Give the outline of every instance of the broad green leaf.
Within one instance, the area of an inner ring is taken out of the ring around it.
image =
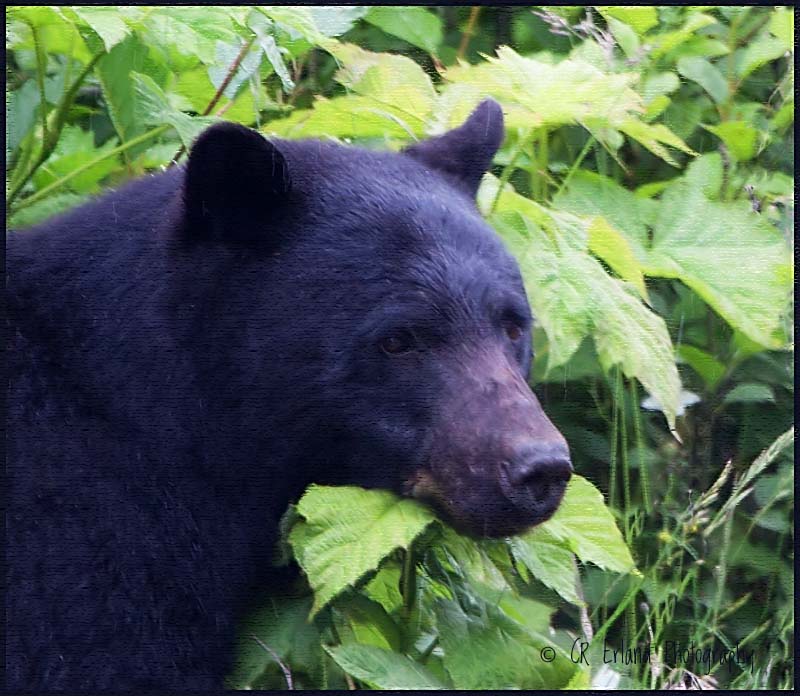
[[[345,672],[377,689],[386,690],[414,690],[447,689],[448,685],[441,682],[422,665],[401,654],[376,647],[354,643],[347,643],[335,647],[323,646],[326,651]]]
[[[352,593],[337,603],[337,610],[344,614],[349,628],[356,642],[362,645],[369,645],[388,650],[394,650],[399,651],[401,647],[401,633],[400,629],[381,604],[361,594]]]
[[[131,31],[124,19],[119,7],[105,7],[75,6],[72,10],[79,18],[94,30],[101,39],[107,52],[111,51],[113,47],[120,43],[129,35]]]
[[[650,55],[654,61],[691,38],[697,30],[709,25],[716,23],[717,20],[711,15],[699,12],[693,12],[687,17],[686,21],[682,27],[676,30],[654,35],[648,37],[648,43],[653,47]]]
[[[402,605],[403,599],[399,587],[402,570],[399,564],[389,561],[384,563],[372,579],[365,585],[364,590],[366,595],[383,606],[386,611],[391,613]]]
[[[368,490],[348,486],[338,487],[311,486],[298,503],[297,511],[306,520],[295,525],[289,537],[296,559],[305,572],[315,593],[314,612],[370,571],[376,569],[382,560],[396,548],[406,548],[435,518],[429,510],[415,501],[404,499],[386,491]]]
[[[37,189],[41,189],[100,156],[114,149],[118,144],[113,137],[98,148],[94,148],[94,136],[92,132],[83,130],[77,126],[68,125],[64,128],[54,151],[48,159],[34,174],[33,181]],[[67,187],[75,193],[96,193],[99,189],[99,182],[118,167],[118,159],[112,156],[100,161],[68,182]]]
[[[735,71],[740,80],[744,79],[758,68],[785,55],[787,51],[783,42],[779,38],[768,36],[763,36],[752,42],[735,54]]]
[[[15,29],[7,39],[7,48],[34,50],[34,43],[31,27],[35,27],[40,44],[46,47],[48,53],[70,56],[83,63],[88,62],[92,55],[74,22],[67,18],[58,8],[45,6],[12,6],[7,9],[7,24]]]
[[[637,259],[642,263],[647,259],[648,229],[654,223],[658,205],[655,201],[639,197],[617,184],[614,180],[592,172],[579,170],[570,179],[565,187],[553,200],[554,207],[584,216],[600,215],[619,231],[624,233]]]
[[[231,78],[224,91],[224,95],[229,99],[235,98],[243,84],[253,76],[257,74],[264,55],[264,45],[260,42],[251,47],[241,61],[236,71]],[[242,49],[242,45],[238,42],[229,44],[218,40],[215,47],[216,59],[207,69],[208,76],[216,91],[228,77],[231,67],[237,59]],[[271,36],[265,38],[271,40]]]
[[[676,91],[680,88],[680,81],[677,75],[673,72],[659,72],[650,75],[645,81],[643,86],[642,93],[645,102],[649,102],[656,97],[662,95],[670,94]]]
[[[647,309],[630,286],[609,276],[597,260],[589,256],[587,236],[582,220],[557,211],[547,211],[507,186],[500,198],[498,212],[489,218],[517,258],[536,319],[546,332],[549,344],[548,369],[565,364],[576,351],[587,336],[593,336],[601,366],[606,370],[618,364],[627,376],[637,378],[663,405],[668,422],[672,425],[678,405],[680,384],[670,339],[663,319]],[[478,198],[486,197],[489,187],[482,186]],[[487,176],[483,182],[489,183],[493,180]]]
[[[624,122],[632,113],[644,111],[641,99],[631,86],[639,77],[633,73],[606,73],[590,63],[575,59],[564,60],[556,65],[521,56],[512,49],[505,46],[498,49],[496,58],[489,57],[487,61],[473,66],[465,64],[449,68],[444,76],[449,82],[470,84],[480,88],[484,96],[493,96],[505,105],[515,105],[517,109],[506,114],[509,128],[520,127],[528,130],[539,127],[581,123],[590,119],[600,125],[612,125]]]
[[[740,161],[746,161],[752,159],[757,150],[758,132],[752,125],[744,121],[726,121],[716,125],[702,125],[705,129],[717,135],[725,144],[733,157]]]
[[[34,125],[37,115],[37,109],[40,103],[40,95],[35,79],[28,79],[20,87],[13,91],[6,90],[6,143],[7,153],[13,152],[22,141]]]
[[[624,280],[630,282],[636,289],[642,299],[648,301],[647,292],[643,275],[633,247],[624,235],[612,226],[601,216],[591,218],[588,229],[588,248],[593,254],[601,259]]]
[[[641,36],[658,24],[657,8],[653,6],[598,6],[597,9],[604,18],[613,18],[630,26]]]
[[[480,583],[487,587],[505,591],[510,589],[508,584],[501,572],[489,556],[483,546],[474,540],[458,534],[448,527],[444,527],[442,531],[440,544],[444,547],[447,557],[451,559],[455,567],[454,570],[468,578],[472,583]],[[484,545],[490,543],[484,541]]]
[[[258,43],[281,81],[284,91],[289,92],[294,89],[295,85],[289,73],[280,50],[272,33],[272,22],[262,14],[253,10],[248,16],[248,26],[256,35]],[[259,56],[258,60],[253,62],[253,66],[243,74],[245,80],[257,71],[261,61]],[[245,68],[245,60],[241,68]]]
[[[555,645],[549,632],[539,632],[527,629],[507,616],[494,604],[483,602],[473,595],[470,602],[474,609],[467,613],[454,601],[438,600],[435,606],[440,643],[444,651],[443,663],[457,689],[527,689],[560,688],[568,682],[575,669],[567,654]],[[553,646],[555,659],[552,663],[542,659],[542,648]]]
[[[402,39],[434,55],[442,41],[442,27],[441,20],[426,8],[409,6],[396,7],[386,6],[375,6],[370,8],[365,18],[367,22],[378,27],[387,33]]]
[[[788,7],[776,7],[770,20],[768,27],[769,31],[781,41],[785,50],[793,52],[795,43],[794,20],[794,12]]]
[[[193,6],[171,7],[161,6],[148,13],[142,23],[146,38],[144,43],[172,48],[185,56],[191,56],[210,66],[216,64],[216,42],[221,41],[230,45],[238,42],[239,37],[233,25],[230,8],[207,6]]]
[[[369,98],[356,95],[350,95],[333,99],[317,98],[312,109],[298,110],[283,119],[271,120],[264,130],[281,136],[294,138],[326,136],[339,137],[394,139],[405,141],[424,135],[424,121],[400,108],[380,104]]]
[[[678,60],[677,65],[678,72],[684,77],[697,83],[712,97],[717,104],[722,104],[727,100],[729,95],[728,84],[719,69],[703,57],[685,57]]]
[[[20,210],[12,215],[7,222],[7,229],[20,229],[37,224],[53,216],[67,211],[89,200],[89,194],[65,193],[55,193]]]
[[[640,42],[637,33],[627,24],[612,17],[608,17],[606,21],[609,29],[617,43],[629,59],[636,57],[640,49]]]
[[[690,345],[684,344],[676,347],[676,354],[694,369],[701,377],[709,390],[713,390],[725,374],[727,367],[709,353]]]
[[[745,403],[768,402],[774,402],[775,400],[772,389],[767,385],[758,383],[740,383],[727,393],[724,398],[724,403]]]
[[[357,22],[367,14],[369,8],[361,6],[310,6],[309,8],[313,22],[322,34],[328,37],[335,37],[346,33]]]
[[[602,493],[592,484],[581,476],[572,475],[561,504],[554,515],[548,520],[521,537],[524,540],[530,537],[535,541],[538,535],[548,534],[554,539],[563,543],[584,562],[590,562],[604,569],[622,573],[637,573],[634,562],[613,517],[604,502]]]
[[[564,542],[559,540],[545,529],[537,528],[523,535],[509,539],[508,544],[516,560],[525,565],[535,578],[555,591],[568,602],[577,605],[583,604],[577,592],[578,575],[574,555]]]
[[[654,229],[653,243],[649,253],[645,274],[680,279],[690,287],[732,326],[763,346],[777,348],[784,345],[785,339],[780,336],[781,319],[789,296],[792,273],[788,248],[781,232],[752,210],[749,202],[741,201],[722,203],[708,200],[699,186],[691,184],[692,166],[688,175],[669,187],[663,195]]]
[[[291,666],[296,680],[298,672],[322,676],[319,629],[307,619],[312,600],[311,594],[301,597],[286,597],[274,598],[247,615],[237,628],[236,657],[232,671],[225,680],[231,689],[247,690],[264,687],[256,686],[257,681],[268,670],[276,671],[276,686],[281,688],[285,686],[284,678],[274,656],[267,651],[259,641],[273,650],[280,659]]]
[[[636,140],[653,153],[673,166],[678,166],[664,145],[670,146],[692,155],[697,154],[678,136],[663,124],[652,124],[634,119],[629,119],[619,125],[619,129],[630,137]]]
[[[310,7],[266,6],[257,8],[268,17],[288,29],[294,34],[293,38],[301,38],[313,45],[325,46],[327,39],[326,35],[318,28]]]
[[[425,120],[431,112],[436,98],[436,94],[430,78],[417,63],[405,56],[386,53],[376,53],[365,50],[353,44],[339,44],[328,50],[341,63],[341,68],[336,74],[336,80],[353,92],[374,101],[376,106],[393,107],[402,111],[407,117]]]

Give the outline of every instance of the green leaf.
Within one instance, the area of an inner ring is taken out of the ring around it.
[[[347,486],[339,487],[310,486],[298,503],[297,511],[306,520],[295,525],[289,537],[296,559],[306,574],[315,593],[314,613],[346,588],[352,585],[368,572],[377,568],[381,561],[397,548],[406,548],[435,518],[429,510],[415,501],[404,499],[386,491],[370,490]]]
[[[565,187],[553,200],[553,205],[560,209],[584,216],[600,215],[616,229],[623,233],[639,261],[643,262],[647,259],[648,229],[653,225],[657,212],[658,204],[654,201],[640,197],[622,187],[612,179],[592,172],[579,170],[570,179]]]
[[[724,403],[745,403],[774,402],[775,400],[772,390],[768,385],[757,383],[742,383],[737,385],[724,396]]]
[[[365,585],[364,590],[366,595],[383,606],[386,611],[390,613],[399,608],[404,602],[399,587],[402,570],[399,563],[385,562],[372,579]]]
[[[602,494],[595,486],[581,476],[573,475],[560,505],[553,517],[521,537],[536,540],[538,536],[548,534],[554,539],[563,543],[584,562],[590,562],[604,569],[622,573],[637,573],[634,562],[611,513],[605,505]]]
[[[657,8],[653,6],[599,6],[595,9],[606,19],[613,18],[630,26],[640,35],[644,34],[650,29],[658,24]]]
[[[565,543],[555,537],[545,529],[537,528],[523,535],[509,539],[508,544],[516,560],[525,565],[535,578],[558,593],[566,601],[579,606],[584,604],[577,593],[577,586],[579,579],[574,555]]]
[[[640,46],[640,42],[637,33],[627,24],[612,17],[607,17],[607,23],[608,27],[617,43],[628,58],[635,58],[639,52]]]
[[[152,125],[159,125],[168,124],[175,128],[184,146],[188,149],[200,132],[218,120],[212,117],[191,117],[172,106],[163,90],[149,76],[134,72],[130,72],[130,78],[134,86],[136,97],[136,117],[145,123]]]
[[[414,690],[447,689],[448,685],[441,682],[422,665],[401,654],[372,646],[350,643],[334,647],[323,646],[326,651],[345,672],[376,689],[389,690]]]
[[[585,337],[593,336],[601,366],[606,370],[618,364],[627,376],[637,378],[662,404],[668,421],[672,426],[679,401],[680,384],[670,339],[664,321],[641,303],[632,287],[609,276],[598,262],[588,254],[586,233],[580,219],[569,220],[564,213],[548,212],[516,193],[508,185],[499,200],[498,211],[490,219],[519,261],[525,284],[537,320],[547,333],[549,346],[548,369],[566,363],[577,350]],[[479,193],[479,201],[488,189]],[[488,176],[483,181],[492,182]]]
[[[669,152],[663,145],[668,145],[691,155],[698,154],[664,124],[652,124],[634,119],[629,119],[619,125],[620,130],[641,144],[656,155],[673,166],[678,166]]]
[[[713,16],[699,12],[692,12],[687,18],[683,26],[679,29],[663,33],[648,37],[648,43],[653,46],[650,56],[654,60],[671,51],[690,39],[694,34],[698,30],[709,25],[713,24],[717,21]]]
[[[123,19],[125,15],[121,13],[119,7],[100,7],[76,6],[71,8],[78,17],[90,27],[101,39],[107,52],[111,51],[113,47],[120,43],[130,34],[131,30]]]
[[[581,59],[566,59],[555,65],[519,55],[511,48],[504,46],[497,49],[497,57],[475,65],[460,64],[447,70],[445,77],[448,81],[459,84],[470,84],[480,89],[482,95],[494,97],[503,103],[508,127],[512,129],[519,127],[527,131],[538,127],[591,122],[597,127],[622,123],[634,113],[643,111],[641,97],[630,87],[639,77],[633,73],[607,73]]]
[[[744,79],[758,68],[783,56],[788,52],[781,39],[769,36],[763,36],[751,42],[744,48],[735,54],[735,71],[740,80]]]
[[[425,121],[432,111],[436,96],[433,85],[429,77],[418,64],[406,56],[384,53],[376,53],[365,50],[353,44],[340,44],[328,50],[341,64],[341,68],[336,74],[336,79],[349,90],[375,101],[379,105],[397,108],[409,117]]]
[[[793,52],[795,43],[794,20],[794,13],[789,7],[776,7],[774,10],[768,26],[769,31],[781,41],[784,48],[787,51]]]
[[[425,121],[402,109],[377,103],[372,99],[356,95],[350,95],[333,99],[317,98],[312,109],[295,111],[286,118],[271,120],[264,129],[279,136],[296,138],[320,136],[389,139],[404,141],[423,136]]]
[[[34,174],[33,181],[37,189],[41,189],[116,147],[118,143],[112,138],[98,148],[94,148],[94,135],[89,131],[84,131],[77,126],[66,125],[64,128],[54,151],[48,159]],[[70,180],[67,188],[76,193],[96,193],[99,189],[99,184],[104,178],[118,167],[117,157],[108,157]]]
[[[677,65],[678,72],[684,77],[697,83],[708,93],[717,104],[722,104],[728,100],[728,84],[720,71],[707,60],[701,57],[683,57],[678,60]]]
[[[89,197],[87,194],[68,193],[55,193],[16,212],[7,220],[7,229],[20,229],[37,224],[53,216],[67,211],[87,201]]]
[[[777,348],[785,345],[785,337],[781,336],[781,320],[790,293],[792,273],[788,248],[782,234],[752,209],[747,201],[724,203],[708,200],[699,186],[692,183],[692,166],[686,176],[670,186],[663,196],[654,230],[653,242],[645,274],[678,278],[690,287],[732,326],[763,346]]]
[[[380,6],[375,6],[370,8],[365,18],[367,22],[376,26],[387,33],[402,39],[432,54],[436,54],[438,48],[442,41],[442,24],[440,19],[426,8],[409,6],[400,7]]]
[[[682,344],[676,348],[676,354],[694,369],[701,377],[709,390],[713,390],[725,374],[727,368],[721,362],[705,351],[690,345]]]
[[[367,14],[369,8],[356,6],[310,6],[309,8],[313,22],[322,34],[328,37],[336,37],[345,33]]]
[[[341,611],[345,616],[356,642],[363,645],[369,645],[389,650],[399,651],[401,647],[401,633],[400,629],[381,604],[361,594],[353,593],[337,602],[337,610]]]
[[[309,594],[301,597],[281,597],[279,601],[269,601],[248,614],[237,628],[236,657],[232,670],[226,679],[228,687],[236,690],[263,688],[255,685],[268,670],[275,672],[275,687],[285,688],[284,677],[274,657],[258,641],[271,648],[284,663],[290,665],[296,682],[299,671],[320,678],[322,672],[319,629],[307,619],[313,598]]]
[[[723,141],[733,157],[740,161],[746,161],[752,159],[757,152],[758,132],[755,128],[745,121],[727,121],[715,126],[711,125],[703,125],[703,128],[716,135]]]
[[[641,268],[633,248],[625,236],[613,227],[603,218],[598,216],[591,219],[588,229],[589,236],[588,241],[589,249],[593,254],[601,259],[623,279],[631,283],[636,289],[642,299],[648,301],[647,292]]]
[[[567,654],[555,645],[549,633],[531,630],[512,620],[496,604],[483,601],[473,594],[469,602],[471,608],[468,614],[457,602],[440,600],[434,604],[441,645],[444,651],[444,665],[457,689],[558,689],[568,682],[575,669]],[[551,663],[541,658],[543,647],[552,647],[555,658]]]

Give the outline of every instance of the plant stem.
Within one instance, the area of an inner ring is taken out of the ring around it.
[[[53,127],[47,129],[43,137],[42,148],[35,162],[25,174],[12,187],[5,204],[9,207],[36,171],[49,157],[55,148],[66,120],[66,115],[82,83],[94,67],[97,62],[104,54],[97,54],[89,61],[63,96],[53,116]],[[38,197],[41,191],[28,199]],[[42,190],[49,190],[53,185]],[[74,176],[74,171],[70,176]]]
[[[481,10],[481,6],[473,6],[471,9],[469,18],[457,52],[457,56],[458,60],[463,60],[470,41],[473,35],[476,22]]]
[[[14,208],[14,213],[40,200],[48,195],[53,191],[61,187],[77,176],[91,168],[103,160],[121,153],[147,140],[156,137],[167,130],[172,126],[165,124],[126,142],[115,148],[101,155],[70,172],[60,179],[54,182],[32,195],[24,199]]]
[[[47,57],[40,40],[38,29],[33,23],[30,26],[35,49],[36,63],[36,77],[40,95],[40,113],[42,124],[42,136],[43,142],[48,142],[47,113],[47,103],[44,84],[47,62]]]
[[[637,455],[639,466],[639,477],[641,493],[644,506],[647,514],[652,514],[652,504],[650,492],[649,472],[643,456],[644,448],[644,438],[642,433],[641,420],[641,415],[638,403],[638,388],[635,381],[631,379],[630,383],[631,405],[633,413],[634,435],[636,443]]]
[[[570,169],[560,184],[554,196],[554,198],[558,196],[574,174],[588,153],[595,141],[594,136],[590,135]]]
[[[500,179],[499,185],[490,209],[490,214],[494,213],[499,202],[502,192],[507,184],[515,168],[516,163],[520,156],[523,152],[528,142],[532,137],[534,131],[529,131],[525,136],[520,139],[513,153],[508,165],[504,169]]]
[[[246,41],[231,65],[223,81],[210,101],[201,114],[201,116],[205,116],[209,115],[221,98],[247,54],[255,39],[255,36]],[[181,145],[168,166],[171,167],[176,165],[180,157],[185,153],[186,149],[185,145]]]

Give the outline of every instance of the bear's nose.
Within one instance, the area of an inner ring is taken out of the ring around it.
[[[503,486],[505,495],[518,510],[528,516],[531,525],[545,520],[553,514],[558,506],[573,470],[566,444],[559,443],[551,445],[533,442],[517,447],[512,457],[505,462],[506,485]]]

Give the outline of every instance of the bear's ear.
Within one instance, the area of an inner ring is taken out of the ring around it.
[[[483,175],[488,169],[503,139],[504,134],[503,115],[500,105],[492,99],[486,99],[479,104],[465,122],[459,127],[441,135],[408,147],[404,152],[428,167],[444,174],[458,187],[471,197],[475,197]]]
[[[235,123],[223,122],[206,129],[193,144],[187,165],[183,191],[186,229],[191,236],[221,239],[249,240],[264,237],[271,214],[286,201],[291,190],[291,180],[285,159],[276,146],[257,132]]]

